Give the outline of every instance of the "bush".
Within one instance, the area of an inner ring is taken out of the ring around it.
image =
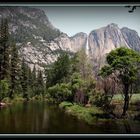
[[[67,102],[65,101],[59,104],[60,109],[61,108],[63,108],[66,109],[64,108],[69,107],[73,105],[71,102]]]
[[[92,93],[89,99],[89,102],[93,105],[94,105],[98,107],[102,107],[102,109],[106,112],[112,112],[114,108],[115,107],[110,104],[111,103],[110,100],[110,96],[109,96],[104,93],[99,92],[101,91],[94,91],[94,93]]]
[[[9,85],[7,80],[0,80],[0,101],[5,97],[8,95],[9,89]]]
[[[2,102],[7,103],[11,103],[11,99],[8,97],[6,97],[2,99]]]
[[[22,102],[25,100],[22,96],[23,95],[15,95],[12,101],[13,103]]]
[[[43,95],[36,95],[31,98],[33,100],[43,100]]]
[[[86,82],[82,79],[80,74],[75,72],[75,74],[74,72],[72,76],[71,77],[72,90],[75,91],[76,91],[81,88],[84,88],[86,86]]]
[[[49,88],[48,87],[48,92],[50,96],[50,97],[55,99],[59,102],[65,101],[69,101],[71,99],[72,95],[72,93],[70,89],[70,84],[68,83],[69,84],[62,83],[61,84],[57,84]]]

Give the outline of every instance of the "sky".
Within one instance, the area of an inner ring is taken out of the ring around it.
[[[45,10],[45,12],[49,19],[52,24],[61,31],[68,34],[70,36],[72,36],[79,32],[84,32],[88,34],[93,30],[100,28],[107,25],[111,23],[115,23],[118,24],[119,28],[126,27],[136,30],[140,36],[140,8],[137,8],[133,13],[129,13],[128,10],[130,9],[123,7],[125,6],[44,6],[39,8]]]

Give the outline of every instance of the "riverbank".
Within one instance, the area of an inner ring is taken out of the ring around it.
[[[46,99],[41,95],[37,95],[32,97],[33,98],[28,98],[28,101],[27,99],[22,97],[23,96],[18,95],[17,97],[17,95],[12,98],[14,99],[8,98],[10,97],[5,97],[0,103],[1,103],[1,107],[5,107],[11,105],[15,103],[22,102],[31,101],[36,100],[40,100],[41,101]]]
[[[67,114],[74,116],[80,120],[82,120],[91,125],[95,123],[97,121],[115,120],[117,119],[121,120],[121,118],[119,117],[122,111],[123,100],[122,99],[120,95],[118,95],[114,97],[112,101],[116,106],[113,113],[117,116],[104,112],[102,109],[102,108],[91,105],[85,106],[76,104],[76,103],[67,102],[65,101],[59,104],[59,109],[60,108],[64,110]],[[138,95],[134,95],[133,97],[132,95],[132,99],[130,103],[130,107],[128,111],[128,116],[124,119],[132,120],[136,120],[140,121],[140,112],[139,114],[140,105],[139,98],[135,98],[139,96]],[[16,96],[12,99],[11,99],[8,97],[4,98],[1,103],[4,104],[0,107],[7,107],[15,103],[19,103],[28,101],[21,96]],[[30,101],[34,101],[35,100],[48,102],[46,103],[50,104],[58,104],[53,98],[48,98],[47,96],[37,95],[27,100]]]
[[[114,117],[109,114],[105,113],[102,109],[98,107],[92,106],[87,107],[76,104],[75,103],[73,104],[69,102],[63,102],[59,104],[59,108],[64,109],[64,111],[70,115],[77,117],[79,119],[84,121],[90,125],[95,124],[96,121],[100,120],[105,121],[103,120],[108,120]]]
[[[63,109],[67,114],[74,116],[79,119],[84,121],[90,125],[91,125],[98,121],[116,120],[120,120],[121,121],[125,120],[130,121],[140,121],[140,115],[139,111],[140,107],[140,98],[135,98],[139,96],[140,95],[134,95],[130,103],[130,105],[129,109],[125,118],[121,118],[123,103],[122,97],[121,99],[120,96],[117,95],[113,100],[112,102],[115,106],[115,108],[112,115],[103,111],[102,108],[101,108],[94,106],[85,106],[79,105],[75,103],[67,102],[65,101],[59,104],[59,108]],[[117,97],[119,97],[120,99],[119,101]]]

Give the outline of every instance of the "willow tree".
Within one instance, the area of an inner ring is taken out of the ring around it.
[[[129,49],[125,47],[120,47],[115,50],[111,51],[107,56],[107,61],[108,65],[105,66],[101,69],[100,74],[101,75],[104,77],[108,76],[114,73],[121,82],[123,89],[124,100],[124,104],[123,109],[122,116],[125,116],[128,109],[129,105],[130,98],[132,93],[131,90],[132,85],[134,84],[137,79],[137,76],[139,68],[140,59],[140,55],[136,52],[131,49]]]

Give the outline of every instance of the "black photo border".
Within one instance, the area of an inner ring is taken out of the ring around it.
[[[140,0],[0,0],[0,5],[7,5],[5,6],[12,5],[29,5],[27,4],[41,5],[48,4],[46,5],[52,4],[57,5],[80,5],[78,4],[83,5],[87,4],[87,5],[91,4],[98,5],[103,4],[107,5],[111,4],[115,5],[119,4],[126,5],[139,5],[140,7]],[[0,134],[0,138],[140,138],[140,134]]]

